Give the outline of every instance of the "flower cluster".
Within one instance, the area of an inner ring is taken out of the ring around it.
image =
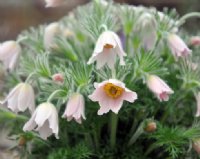
[[[106,28],[100,33],[95,45],[93,52],[87,60],[87,65],[92,67],[96,72],[100,72],[106,69],[106,70],[111,72],[109,77],[101,81],[100,78],[94,78],[95,81],[84,82],[78,85],[77,88],[69,90],[65,98],[66,107],[62,117],[70,121],[73,119],[80,124],[86,119],[85,110],[87,107],[86,102],[98,102],[100,108],[97,112],[98,115],[102,115],[111,111],[117,115],[123,105],[124,101],[131,103],[134,103],[139,98],[143,98],[138,96],[136,92],[128,88],[127,81],[116,76],[116,72],[120,70],[120,68],[127,66],[129,60],[135,61],[128,55],[132,54],[130,50],[125,50],[122,44],[124,42],[117,32]],[[22,129],[25,131],[30,131],[34,130],[39,132],[41,138],[46,139],[53,134],[58,138],[59,128],[59,121],[58,110],[51,100],[53,97],[59,90],[55,90],[45,102],[41,102],[35,109],[35,101],[34,84],[30,83],[27,80],[16,85],[1,103],[6,104],[9,109],[15,113],[22,112],[25,112],[28,108],[32,116]],[[135,29],[134,31],[139,32],[139,38],[141,45],[141,50],[144,49],[146,54],[150,54],[154,53],[158,40],[157,34],[158,26],[156,19],[152,13],[143,13],[137,20]],[[155,73],[140,71],[144,79],[146,86],[155,96],[160,102],[167,101],[174,92],[166,82]],[[20,42],[9,41],[0,44],[0,60],[3,64],[5,69],[12,71],[15,69],[21,50]],[[43,41],[44,50],[49,51],[54,51],[60,48],[56,38],[64,33],[68,36],[76,36],[68,30],[62,28],[58,22],[47,25],[44,30]],[[163,33],[163,38],[168,41],[168,46],[176,60],[187,58],[192,52],[181,38],[176,34],[171,32]],[[65,84],[66,78],[64,74],[57,72],[48,79],[61,86]],[[62,1],[58,1],[46,0],[46,7],[58,6]],[[197,103],[197,111],[196,116],[200,116],[200,94],[196,95]],[[198,45],[200,40],[198,38],[194,38],[190,41],[194,46]],[[86,85],[90,85],[93,90],[81,91]]]

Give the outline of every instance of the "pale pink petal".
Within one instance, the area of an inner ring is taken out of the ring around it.
[[[135,92],[131,91],[130,90],[126,88],[122,98],[124,98],[122,99],[132,103],[137,99],[137,94]]]

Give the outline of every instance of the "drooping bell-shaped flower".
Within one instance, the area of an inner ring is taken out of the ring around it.
[[[50,135],[54,134],[57,139],[59,138],[58,135],[59,128],[58,123],[58,113],[55,107],[52,103],[42,103],[37,107],[32,116],[26,124],[24,125],[23,130],[25,131],[29,131],[34,130],[39,132],[41,138],[45,139],[46,140]]]
[[[198,94],[196,96],[197,106],[196,117],[199,117],[200,115],[200,92],[198,92]]]
[[[115,60],[116,62],[116,57],[119,56],[120,60],[120,65],[125,65],[124,58],[125,55],[126,57],[126,53],[123,50],[122,45],[120,39],[116,33],[111,31],[104,31],[99,37],[96,43],[96,45],[93,53],[91,58],[89,59],[88,64],[90,64],[96,61],[97,63],[97,70],[106,64],[112,69],[113,67],[114,69]]]
[[[67,118],[68,121],[70,121],[74,118],[76,121],[77,122],[80,124],[82,123],[82,119],[86,119],[85,114],[85,103],[83,95],[82,95],[78,93],[74,93],[69,99],[67,103],[65,111],[62,117],[65,118]]]
[[[8,108],[12,110],[12,111],[16,113],[21,112],[23,112],[28,108],[32,114],[35,108],[35,98],[34,91],[31,85],[27,83],[20,83],[12,89],[6,98],[2,103],[4,104],[6,103]]]
[[[45,0],[46,4],[45,8],[46,7],[57,7],[62,5],[64,1],[62,0]]]
[[[152,50],[154,48],[157,38],[157,23],[154,15],[153,15],[149,13],[146,12],[141,15],[136,23],[136,30],[139,34],[139,36],[143,45],[143,47],[147,50]]]
[[[186,57],[191,54],[192,51],[191,51],[185,43],[178,35],[174,34],[169,34],[167,40],[168,38],[168,42],[169,48],[170,48],[172,53],[175,57],[176,58],[182,57]]]
[[[169,95],[174,93],[172,89],[161,79],[158,76],[154,75],[149,75],[147,81],[147,85],[149,89],[153,92],[160,101],[168,101],[169,99]]]
[[[124,100],[128,101],[132,103],[137,99],[137,94],[134,92],[125,87],[125,84],[122,82],[115,79],[111,79],[98,83],[94,83],[95,90],[94,91],[91,95],[87,96],[93,101],[95,101],[99,102],[100,108],[98,111],[98,115],[101,115],[110,111],[110,110],[117,114],[120,109],[122,106]]]
[[[7,41],[1,44],[0,45],[0,61],[3,62],[5,68],[11,71],[15,68],[18,58],[21,52],[21,48],[19,44],[15,41]]]
[[[55,43],[55,37],[60,34],[60,27],[58,23],[57,22],[53,22],[55,23],[52,23],[47,26],[46,27],[44,33],[44,45],[46,49],[56,48],[57,46]]]

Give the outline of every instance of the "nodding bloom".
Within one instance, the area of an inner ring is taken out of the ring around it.
[[[110,110],[117,114],[120,109],[122,106],[124,100],[128,101],[132,103],[137,99],[137,94],[134,92],[125,87],[125,84],[122,82],[115,79],[110,79],[99,83],[94,83],[95,90],[94,91],[91,95],[88,96],[92,101],[99,102],[100,108],[98,111],[98,115],[101,115],[110,111]]]
[[[196,46],[200,46],[200,36],[193,36],[195,37],[191,37],[190,42],[191,45]]]
[[[90,64],[96,61],[97,61],[97,69],[101,68],[102,67],[107,63],[107,64],[111,69],[114,68],[115,60],[116,60],[116,56],[119,56],[120,60],[120,65],[125,65],[125,63],[123,57],[127,55],[126,54],[123,50],[122,45],[120,39],[117,34],[111,31],[106,31],[102,33],[98,39],[93,53],[91,58],[89,59],[88,64]]]
[[[15,68],[18,58],[21,52],[21,48],[19,44],[15,41],[7,41],[1,44],[0,45],[0,61],[2,61],[4,65],[5,68],[11,71]]]
[[[34,91],[31,85],[26,83],[20,83],[12,89],[6,98],[2,103],[3,104],[7,103],[7,107],[13,111],[13,112],[17,113],[21,111],[22,112],[23,112],[28,108],[32,114],[35,108],[35,98]]]
[[[55,23],[52,23],[47,26],[46,27],[44,33],[44,45],[46,49],[56,48],[57,46],[55,43],[55,37],[60,34],[60,27],[58,23],[57,22],[53,22]]]
[[[23,130],[25,131],[29,131],[34,130],[39,132],[41,138],[45,139],[46,140],[50,135],[54,134],[57,139],[59,138],[58,135],[59,128],[58,125],[58,113],[54,105],[51,103],[46,102],[39,105],[34,112],[32,116],[26,124],[24,125]]]
[[[169,99],[169,95],[174,93],[172,89],[161,79],[158,76],[154,75],[149,75],[147,81],[147,85],[149,89],[153,92],[160,101],[168,101]]]
[[[63,74],[59,73],[57,73],[52,76],[53,81],[57,82],[60,83],[58,82],[63,83],[64,82],[64,78]]]
[[[153,15],[149,13],[143,13],[139,18],[137,22],[136,23],[136,31],[138,32],[142,42],[143,46],[146,50],[152,50],[154,48],[157,38],[157,23],[155,18],[154,15]]]
[[[77,122],[80,124],[82,123],[82,118],[85,119],[86,119],[85,114],[85,103],[83,95],[82,95],[78,93],[74,93],[69,99],[67,103],[65,111],[62,117],[65,118],[67,118],[68,121],[70,121],[74,118],[76,121]]]
[[[184,41],[178,36],[175,34],[169,34],[168,37],[168,44],[170,48],[173,55],[177,58],[182,57],[186,57],[191,54],[192,51],[188,48]]]
[[[199,154],[200,154],[200,138],[196,138],[198,139],[194,139],[193,142],[192,146],[195,151]]]
[[[200,115],[200,91],[196,96],[197,106],[196,117],[199,117]]]
[[[45,0],[46,4],[45,8],[46,7],[57,7],[62,5],[63,4],[63,0]]]

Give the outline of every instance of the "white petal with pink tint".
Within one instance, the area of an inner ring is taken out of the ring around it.
[[[168,43],[169,47],[171,50],[171,51],[176,58],[181,57],[186,57],[191,54],[192,51],[189,49],[185,43],[178,35],[174,34],[169,34],[168,37]]]
[[[6,98],[2,103],[7,103],[7,107],[12,110],[12,111],[16,113],[21,112],[23,112],[28,108],[32,114],[35,108],[35,98],[34,91],[31,85],[26,83],[20,83],[12,89]]]
[[[120,65],[125,65],[124,58],[125,55],[126,57],[126,53],[123,50],[121,42],[117,34],[111,31],[105,31],[100,35],[98,39],[93,53],[91,57],[88,62],[88,64],[94,63],[96,60],[97,64],[97,69],[99,69],[105,65],[106,64],[111,68],[113,68],[116,60],[116,57],[119,56],[120,60]]]
[[[200,115],[200,91],[196,96],[197,106],[196,117],[199,117]]]
[[[161,79],[158,76],[154,75],[149,75],[148,79],[147,80],[147,85],[150,90],[155,94],[160,101],[168,101],[169,97],[169,94],[173,94],[174,93],[172,89]]]
[[[45,0],[46,4],[46,7],[57,7],[62,5],[63,4],[63,0]]]
[[[100,107],[100,108],[98,111],[98,115],[103,115],[104,113],[108,113],[110,110],[117,114],[122,106],[123,105],[123,101],[125,100],[133,103],[137,98],[137,94],[134,92],[126,88],[124,83],[115,79],[110,79],[99,83],[94,83],[95,90],[94,91],[91,95],[88,96],[92,101],[97,102],[99,103]]]
[[[82,95],[78,93],[74,93],[69,99],[67,103],[65,111],[62,117],[65,118],[67,118],[68,121],[72,120],[74,118],[80,125],[82,122],[82,118],[85,119],[86,119],[85,114],[85,103],[83,95]]]
[[[57,139],[59,138],[58,135],[59,128],[58,125],[58,113],[54,105],[50,103],[42,103],[37,107],[32,116],[26,124],[24,125],[23,130],[25,131],[29,131],[34,130],[39,132],[41,138],[45,139],[46,140],[50,135],[54,134]]]
[[[4,65],[5,68],[12,71],[15,67],[19,56],[21,52],[21,48],[19,44],[17,42],[13,41],[7,41],[1,44],[0,45],[0,61],[2,61]]]

